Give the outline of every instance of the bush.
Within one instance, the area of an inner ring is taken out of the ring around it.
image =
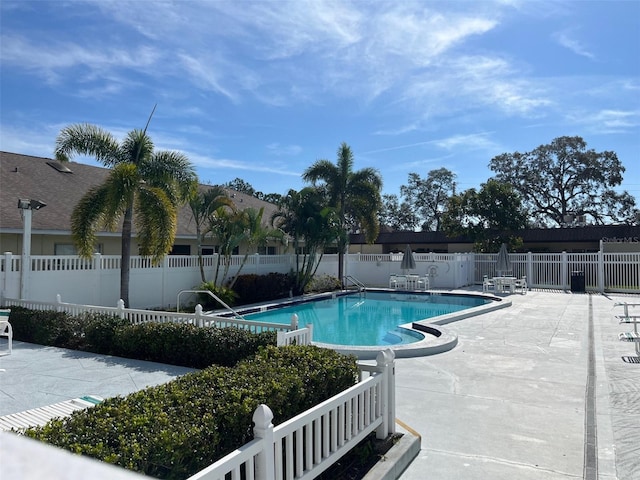
[[[86,455],[158,478],[182,479],[192,475],[252,439],[252,414],[260,403],[268,404],[274,413],[274,423],[280,423],[352,386],[357,378],[356,358],[344,356],[333,351],[316,347],[291,346],[282,348],[268,347],[263,349],[252,359],[241,362],[234,368],[214,366],[200,372],[195,372],[163,385],[149,388],[126,397],[109,399],[92,409],[76,412],[66,419],[53,421],[43,427],[27,430],[26,435],[80,454]]]
[[[64,312],[58,312],[50,310],[44,311],[34,311],[21,307],[11,307],[10,321],[13,329],[14,339],[38,344],[77,349],[81,349],[84,345],[82,326],[80,320]]]
[[[48,311],[34,311],[19,307],[12,307],[10,320],[14,331],[14,340],[150,361],[165,363],[193,368],[204,368],[213,364],[232,366],[242,359],[253,357],[260,347],[277,344],[277,332],[264,332],[255,334],[247,330],[232,327],[224,328],[207,327],[201,328],[192,325],[179,323],[147,323],[132,325],[126,320],[111,315],[89,313],[74,317],[62,312]]]
[[[305,288],[305,293],[309,293],[313,292],[317,293],[328,292],[342,289],[341,288],[341,284],[338,278],[327,274],[322,275],[314,276],[311,280],[309,284]]]
[[[270,273],[266,275],[258,275],[252,274],[242,275],[238,277],[234,285],[234,289],[238,297],[238,304],[247,304],[256,303],[288,297],[293,285],[292,279],[289,274],[275,273]]]
[[[212,282],[205,282],[194,288],[198,290],[208,290],[214,294],[229,306],[232,306],[236,303],[237,295],[235,291],[227,287],[216,285]],[[224,307],[214,298],[207,294],[198,294],[198,298],[201,305],[205,311],[219,309]]]

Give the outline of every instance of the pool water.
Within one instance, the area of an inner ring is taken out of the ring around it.
[[[313,342],[354,346],[383,346],[414,343],[423,339],[423,334],[397,326],[487,304],[487,299],[460,295],[375,292],[368,291],[362,294],[341,295],[334,298],[306,302],[280,308],[244,315],[247,320],[289,324],[294,313],[298,316],[299,326],[303,327],[313,323]]]

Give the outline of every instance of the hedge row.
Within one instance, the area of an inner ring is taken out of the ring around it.
[[[240,275],[234,284],[233,289],[237,296],[236,305],[244,305],[288,297],[293,286],[293,280],[291,274],[275,273],[270,273],[265,275],[248,274]]]
[[[110,315],[89,313],[78,316],[72,316],[64,312],[48,311],[35,311],[20,307],[11,307],[10,319],[16,340],[39,344],[92,352],[195,368],[203,368],[213,365],[232,366],[242,359],[252,357],[261,346],[276,345],[276,332],[268,332],[255,334],[245,330],[231,327],[223,328],[199,328],[188,324],[168,323],[147,323],[132,325],[127,321]]]
[[[252,439],[252,414],[260,403],[268,404],[274,414],[274,425],[283,422],[355,384],[357,376],[356,358],[344,356],[333,351],[312,346],[272,347],[261,349],[253,359],[240,361],[234,368],[214,366],[202,371],[191,373],[164,385],[149,388],[123,398],[112,398],[93,408],[27,431],[26,435],[80,454],[86,455],[158,478],[183,479],[196,473]]]

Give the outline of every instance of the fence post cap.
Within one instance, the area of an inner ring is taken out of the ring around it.
[[[273,413],[269,407],[264,404],[260,404],[255,410],[252,418],[255,424],[255,428],[260,429],[266,429],[271,423],[274,417]]]

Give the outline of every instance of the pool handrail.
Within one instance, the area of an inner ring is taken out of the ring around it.
[[[215,294],[209,290],[182,290],[177,294],[176,312],[179,313],[180,301],[180,297],[182,293],[203,293],[208,294],[212,297],[238,318],[245,320],[244,316],[236,311],[231,307],[227,304]]]

